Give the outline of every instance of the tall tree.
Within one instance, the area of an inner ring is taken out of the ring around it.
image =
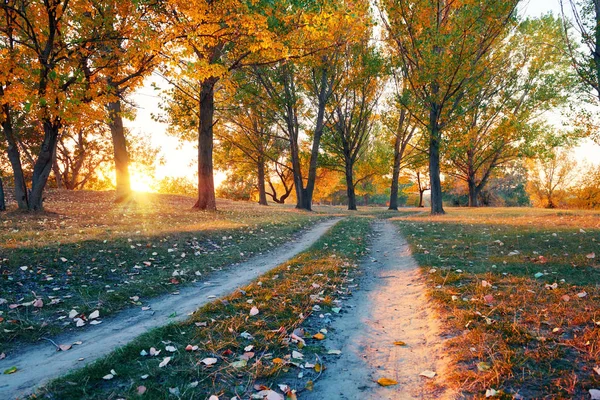
[[[290,33],[280,29],[282,25],[294,25],[289,10],[290,3],[250,2],[239,0],[214,1],[210,0],[189,1],[185,0],[171,0],[166,8],[167,23],[174,39],[168,49],[170,64],[169,69],[162,72],[175,87],[171,92],[171,99],[167,108],[171,122],[182,127],[189,135],[190,129],[189,119],[177,112],[186,109],[194,116],[198,146],[198,197],[194,207],[201,210],[216,210],[213,171],[213,131],[215,123],[215,95],[218,85],[227,86],[231,72],[246,66],[271,62],[291,56],[280,37]],[[185,107],[178,104],[183,99]]]
[[[440,153],[444,130],[464,107],[463,98],[472,88],[486,68],[484,57],[504,36],[519,0],[488,0],[468,1],[446,0],[383,0],[381,10],[389,46],[404,72],[411,101],[407,106],[413,115],[426,130],[428,137],[429,169],[431,185],[431,214],[443,214],[440,168]]]
[[[449,173],[467,184],[469,192],[469,206],[477,208],[479,195],[487,184],[494,170],[522,157],[532,157],[538,152],[547,151],[549,142],[557,142],[556,138],[548,137],[555,131],[544,126],[542,118],[544,113],[558,109],[566,104],[574,87],[570,65],[562,38],[560,21],[549,14],[538,19],[528,19],[521,22],[507,40],[484,58],[487,67],[476,87],[465,98],[472,106],[459,116],[447,132],[446,158]]]
[[[354,43],[348,43],[339,50],[343,55],[340,59],[341,66],[337,70],[342,77],[336,89],[332,94],[332,100],[329,112],[326,134],[323,138],[323,150],[331,155],[335,165],[339,165],[343,171],[346,183],[349,210],[357,210],[355,187],[355,165],[358,159],[364,156],[371,137],[376,114],[376,108],[383,88],[384,78],[384,63],[382,58],[373,47],[369,46],[368,42],[369,38],[365,38]]]

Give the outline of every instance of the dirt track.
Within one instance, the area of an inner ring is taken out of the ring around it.
[[[415,261],[411,255],[408,245],[392,222],[377,222],[375,229],[377,235],[372,246],[371,256],[364,261],[362,267],[364,274],[359,291],[354,292],[354,296],[343,305],[346,312],[332,323],[331,333],[325,343],[326,348],[342,349],[342,354],[336,362],[328,365],[324,375],[315,384],[313,392],[302,393],[302,399],[316,400],[329,399],[349,400],[364,399],[451,399],[455,397],[442,388],[445,363],[442,357],[440,331],[438,323],[427,303],[424,286]],[[388,378],[397,381],[398,385],[383,387],[375,382],[380,378]],[[436,376],[432,379],[420,376],[421,372],[436,371]],[[406,346],[393,345],[395,341],[404,341]]]

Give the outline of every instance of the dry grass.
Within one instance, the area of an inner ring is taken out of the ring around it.
[[[584,398],[590,388],[600,388],[600,375],[592,369],[600,365],[600,266],[597,258],[587,258],[594,253],[599,257],[600,227],[600,214],[592,212],[572,212],[524,209],[450,209],[446,216],[431,217],[424,214],[397,218],[398,222],[412,246],[415,255],[430,283],[430,295],[438,305],[450,337],[448,348],[454,364],[448,379],[467,397],[483,398],[487,390],[494,389],[501,398]],[[508,255],[517,249],[520,254]]]
[[[184,285],[209,277],[220,269],[271,249],[289,240],[303,228],[323,217],[318,215],[298,212],[288,207],[263,207],[247,203],[221,202],[217,213],[201,212],[191,210],[192,199],[180,196],[156,195],[138,195],[135,202],[127,205],[117,205],[112,202],[113,194],[109,192],[83,192],[49,191],[46,207],[49,211],[39,214],[21,213],[15,210],[0,214],[0,235],[0,299],[0,353],[18,345],[21,341],[35,341],[41,337],[73,329],[75,325],[67,316],[73,308],[79,313],[88,313],[98,308],[104,317],[136,303],[129,298],[138,295],[144,302],[154,296],[169,293]],[[45,305],[41,308],[31,306],[34,299],[41,299]]]

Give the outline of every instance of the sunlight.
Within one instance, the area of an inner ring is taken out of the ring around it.
[[[139,168],[135,165],[132,165],[130,169],[130,181],[132,190],[138,192],[144,192],[146,193],[151,192],[155,192],[154,184],[154,178],[145,171]]]

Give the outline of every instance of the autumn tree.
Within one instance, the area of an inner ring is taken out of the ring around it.
[[[361,41],[346,44],[343,48],[344,56],[339,58],[341,65],[336,71],[343,76],[332,95],[332,100],[329,108],[325,133],[323,137],[323,150],[329,154],[334,166],[339,166],[345,177],[349,210],[357,210],[355,187],[356,182],[355,165],[360,158],[364,159],[371,138],[376,115],[376,109],[383,87],[384,79],[384,63],[382,57],[368,43],[369,37],[365,37]]]
[[[210,0],[193,1],[171,0],[166,7],[167,23],[174,39],[166,49],[169,55],[170,65],[162,72],[173,85],[170,101],[167,107],[170,122],[178,126],[189,135],[191,128],[191,121],[196,123],[198,147],[198,198],[194,208],[205,210],[216,210],[216,205],[213,174],[213,133],[215,122],[215,95],[218,85],[227,86],[232,71],[251,65],[258,65],[289,57],[289,52],[282,40],[296,24],[293,19],[294,11],[290,11],[288,3],[247,2],[239,0],[231,0],[215,2]],[[192,118],[184,118],[187,112]]]
[[[224,106],[220,114],[222,122],[216,132],[219,147],[216,151],[216,163],[230,170],[240,171],[242,164],[250,164],[254,167],[254,171],[251,175],[256,179],[260,205],[267,205],[267,193],[277,200],[277,195],[270,177],[270,166],[275,164],[275,171],[279,171],[278,165],[285,147],[284,139],[277,136],[275,123],[263,107],[258,91],[258,85],[252,81],[253,76],[245,73],[238,73],[234,82],[237,87],[233,96]],[[271,185],[269,193],[266,188],[267,181]],[[284,163],[281,167],[288,167]]]
[[[547,208],[554,208],[558,207],[564,198],[569,187],[576,176],[577,172],[576,163],[566,150],[555,149],[549,156],[541,158],[537,160],[530,160],[528,164],[529,169],[528,190],[534,201],[535,205]]]
[[[106,121],[110,130],[113,147],[113,156],[116,178],[116,202],[127,201],[131,195],[129,167],[130,157],[123,119],[127,115],[123,102],[133,91],[141,85],[146,77],[153,71],[160,59],[158,56],[162,46],[167,39],[162,32],[160,14],[162,8],[158,0],[143,0],[134,2],[111,0],[94,0],[90,2],[95,19],[100,21],[100,26],[96,25],[93,29],[102,31],[103,41],[97,48],[92,68],[99,70],[98,77],[104,84],[102,90],[104,106],[107,112]]]
[[[547,135],[555,131],[546,129],[543,122],[544,113],[557,110],[569,100],[570,92],[574,87],[568,58],[562,42],[560,21],[549,14],[538,19],[529,19],[522,21],[505,41],[482,59],[487,66],[472,91],[462,98],[471,105],[448,128],[445,150],[448,173],[465,182],[469,192],[469,206],[478,207],[478,198],[495,170],[521,157],[532,157],[537,153],[546,151],[550,143],[558,140]]]
[[[406,82],[402,77],[400,72],[393,73],[393,91],[388,101],[386,110],[382,116],[382,124],[384,132],[389,137],[394,149],[393,155],[391,179],[390,191],[389,210],[398,210],[399,179],[401,172],[406,166],[410,164],[411,156],[414,152],[415,148],[413,141],[418,130],[418,124],[404,104],[407,104],[405,97],[408,93],[404,86]]]
[[[440,153],[444,130],[466,107],[464,97],[477,83],[481,75],[486,69],[485,55],[504,38],[517,4],[518,0],[467,1],[383,0],[380,7],[390,50],[399,62],[410,93],[408,107],[413,115],[426,131],[428,138],[429,170],[431,185],[431,211],[434,215],[443,213],[440,171]]]

